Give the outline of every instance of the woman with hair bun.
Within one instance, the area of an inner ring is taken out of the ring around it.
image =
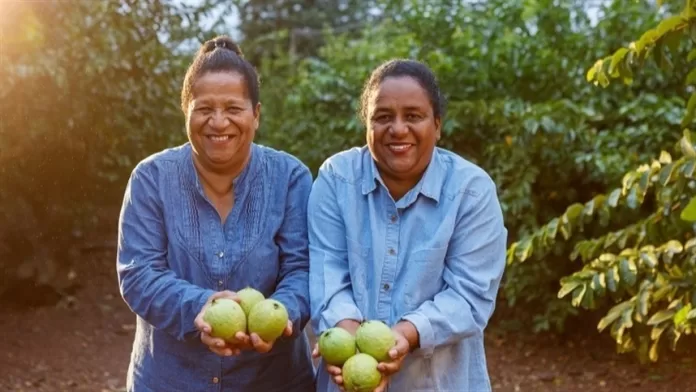
[[[304,327],[309,318],[307,202],[312,183],[310,171],[295,156],[253,143],[260,117],[259,82],[255,69],[244,57],[238,45],[228,37],[223,36],[204,42],[186,73],[181,93],[181,107],[185,115],[188,142],[153,154],[135,165],[127,185],[118,226],[117,276],[122,297],[138,319],[127,379],[127,390],[132,392],[255,391],[314,391],[314,372]],[[229,298],[240,301],[235,292],[248,286],[283,304],[288,312],[289,320],[283,334],[274,341],[263,341],[257,334],[238,333],[231,343],[212,337],[210,325],[204,321],[203,314],[215,298]]]

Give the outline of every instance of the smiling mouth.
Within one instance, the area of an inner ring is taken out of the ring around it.
[[[223,143],[228,141],[232,139],[234,136],[230,135],[207,135],[206,137],[210,140],[217,143]]]
[[[388,147],[390,151],[399,153],[408,151],[412,146],[412,144],[406,143],[391,143],[393,144],[388,144]]]

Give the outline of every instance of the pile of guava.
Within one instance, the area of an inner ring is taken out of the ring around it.
[[[212,328],[211,335],[226,340],[232,340],[237,332],[243,332],[249,334],[255,333],[263,340],[267,342],[273,341],[280,337],[287,325],[289,317],[286,307],[278,301],[273,299],[268,299],[259,291],[249,286],[237,292],[240,302],[227,298],[218,298],[213,301],[204,314],[203,318]]]
[[[362,322],[354,336],[346,330],[340,327],[329,328],[320,335],[318,341],[318,349],[321,356],[326,363],[342,368],[343,386],[347,392],[371,392],[380,384],[382,376],[377,368],[378,362],[385,362],[390,360],[389,351],[395,344],[395,338],[391,329],[383,322],[376,319]]]

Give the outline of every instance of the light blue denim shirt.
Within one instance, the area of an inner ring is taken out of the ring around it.
[[[314,390],[314,372],[307,339],[303,329],[310,316],[308,284],[308,245],[306,223],[306,206],[312,183],[311,173],[302,163],[287,154],[254,144],[249,163],[234,183],[235,205],[224,225],[202,190],[192,160],[191,147],[188,143],[150,156],[136,166],[127,185],[119,223],[117,270],[121,293],[125,301],[137,316],[137,326],[127,378],[128,392],[214,392],[278,391],[305,392]],[[221,357],[212,352],[202,343],[194,325],[195,318],[210,295],[225,289],[236,291],[250,285],[286,305],[294,327],[294,337],[280,337],[270,353],[264,354],[248,351],[239,356]]]
[[[493,312],[500,281],[504,270],[507,234],[494,182],[481,168],[446,150],[437,148],[423,177],[415,187],[397,202],[392,199],[382,181],[368,149],[362,146],[333,155],[321,167],[310,196],[308,215],[310,250],[310,294],[312,309],[312,325],[317,335],[346,317],[359,320],[377,319],[392,325],[403,319],[412,322],[419,332],[420,347],[407,356],[399,373],[392,377],[389,392],[485,392],[491,390],[484,348],[483,332]],[[320,363],[317,377],[317,391],[339,391]]]

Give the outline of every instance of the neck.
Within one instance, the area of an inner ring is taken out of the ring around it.
[[[398,178],[380,173],[383,181],[394,201],[398,201],[419,182],[420,176],[415,178]]]
[[[233,191],[233,181],[237,178],[249,161],[249,156],[246,157],[244,161],[231,164],[224,167],[212,167],[201,162],[194,153],[194,165],[205,190],[211,193],[215,196],[221,197],[227,195]]]

